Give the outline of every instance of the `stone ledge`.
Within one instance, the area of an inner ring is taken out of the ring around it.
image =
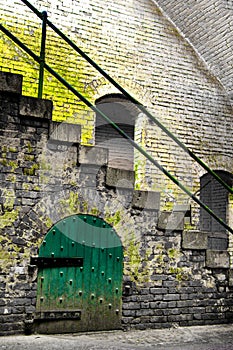
[[[53,122],[50,124],[49,135],[50,140],[65,142],[72,143],[76,143],[74,144],[80,143],[81,137],[81,126],[77,124],[73,124],[64,122],[60,123],[61,122]]]
[[[0,91],[3,92],[18,94],[22,94],[22,88],[23,76],[18,74],[15,74],[7,72],[0,72]]]
[[[36,118],[51,120],[52,118],[52,110],[53,106],[52,101],[48,100],[35,98],[33,97],[25,96],[21,96],[20,100],[19,109],[19,113],[21,117],[25,117]]]
[[[190,230],[188,231],[184,231],[182,235],[182,247],[183,249],[200,250],[206,250],[208,247],[208,233],[206,232],[194,231]]]
[[[78,160],[79,164],[93,165],[97,165],[102,166],[107,164],[108,160],[108,149],[99,147],[85,146],[80,146],[79,149],[79,158]]]
[[[116,168],[107,167],[106,176],[106,185],[110,187],[114,187],[128,189],[132,190],[134,187],[135,176],[134,171],[118,169]]]
[[[173,231],[177,230],[182,231],[184,228],[184,213],[182,212],[161,212],[161,213],[158,220],[157,228],[162,230],[165,231]]]
[[[134,208],[150,210],[159,210],[160,208],[160,192],[146,191],[141,191],[135,190],[133,194],[132,205]]]
[[[230,257],[228,252],[227,251],[211,250],[207,250],[206,255],[206,266],[210,268],[229,268],[230,266]]]

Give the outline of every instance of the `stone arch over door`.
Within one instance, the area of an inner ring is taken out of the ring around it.
[[[43,333],[65,333],[70,332],[117,329],[121,327],[121,320],[123,253],[121,241],[115,230],[102,219],[92,215],[79,214],[67,217],[61,220],[50,229],[44,239],[39,249],[39,255],[34,261],[38,266],[36,318],[36,331]]]

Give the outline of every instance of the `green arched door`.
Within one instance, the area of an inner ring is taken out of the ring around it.
[[[36,316],[37,331],[45,333],[70,332],[97,330],[107,330],[120,328],[121,324],[122,269],[123,265],[123,251],[120,239],[113,228],[101,219],[91,215],[73,215],[60,221],[49,230],[39,250],[39,254],[36,260],[38,267],[37,309]]]

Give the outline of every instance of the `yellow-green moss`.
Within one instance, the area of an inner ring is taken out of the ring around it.
[[[60,202],[62,210],[66,212],[68,214],[73,214],[80,210],[79,209],[80,204],[79,197],[78,193],[71,191],[70,190],[69,197],[66,199],[61,199]]]
[[[143,256],[140,250],[140,242],[136,241],[135,235],[131,233],[130,237],[127,237],[124,245],[125,247],[125,253],[124,251],[125,259],[125,273],[129,275],[131,280],[137,284],[138,286],[142,283],[148,282],[150,278],[149,269],[149,251],[145,252]]]
[[[0,217],[0,229],[2,229],[8,226],[10,226],[17,220],[18,216],[18,210],[13,210],[11,211],[7,211],[1,216]]]
[[[113,225],[114,226],[115,226],[120,222],[121,218],[121,213],[120,211],[116,211],[115,214],[112,215],[108,213],[105,214],[105,221],[108,223]]]
[[[10,174],[6,177],[7,181],[11,181],[9,182],[14,183],[16,182],[16,175],[14,174]]]
[[[178,250],[174,248],[170,248],[169,250],[168,248],[168,257],[171,259],[177,259],[175,258],[179,257],[179,252],[180,254],[179,250]]]
[[[34,161],[35,157],[36,156],[32,155],[25,154],[24,157],[25,160],[28,161]]]
[[[23,170],[23,174],[26,175],[32,176],[35,175],[35,171],[39,169],[39,164],[35,164],[37,163],[33,164],[30,168],[24,168]]]
[[[52,170],[52,167],[50,163],[43,158],[41,158],[39,163],[40,165],[40,169],[43,170],[49,171]]]
[[[44,221],[45,224],[47,228],[48,228],[52,227],[53,223],[53,221],[48,217],[46,217],[46,219]]]
[[[14,172],[14,171],[18,166],[18,162],[16,161],[12,161],[14,160],[6,161],[8,160],[4,158],[7,156],[3,153],[2,154],[3,159],[0,159],[0,163],[4,166],[13,168],[9,171]]]
[[[175,267],[170,267],[169,269],[169,273],[172,274],[174,274],[176,276],[176,280],[180,282],[183,281],[187,280],[189,279],[189,275],[186,271],[185,272],[183,268]]]
[[[100,213],[99,209],[95,207],[91,208],[91,214],[95,216],[98,216]]]
[[[46,42],[46,63],[50,66],[88,100],[94,103],[93,97],[95,93],[94,88],[90,88],[86,89],[86,78],[90,81],[95,77],[96,73],[85,60],[84,60],[65,42],[59,37],[48,27]],[[53,101],[54,108],[53,113],[53,120],[60,121],[69,119],[73,122],[83,126],[82,142],[85,144],[93,144],[93,123],[88,124],[88,114],[91,110],[72,93],[45,70],[44,78],[43,98],[49,99]],[[38,64],[4,35],[0,32],[0,49],[4,54],[2,65],[6,71],[23,74],[24,78],[23,89],[23,94],[36,97],[38,93],[38,84],[39,68]],[[8,16],[2,19],[15,35],[27,45],[30,49],[38,54],[40,52],[41,30],[41,26],[29,21],[24,21],[23,25],[19,24],[15,25],[15,18]],[[30,147],[29,154],[32,151]]]
[[[32,146],[30,142],[30,140],[27,144],[28,152],[31,153],[33,149],[32,150]]]
[[[6,159],[0,159],[0,163],[4,166],[7,166],[8,163]]]
[[[18,166],[18,162],[16,161],[11,161],[13,160],[9,161],[9,163],[8,163],[11,168],[12,166],[12,170],[15,170]]]

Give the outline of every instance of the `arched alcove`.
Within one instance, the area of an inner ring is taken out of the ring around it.
[[[200,177],[200,198],[209,208],[213,210],[215,214],[229,224],[231,220],[230,203],[231,199],[227,190],[215,179],[208,173]],[[213,232],[226,232],[226,229],[211,216],[201,207],[200,214],[200,227],[202,231]],[[230,186],[233,186],[233,176],[232,174],[222,170],[218,170],[214,171]]]
[[[108,165],[114,168],[130,170],[134,170],[134,149],[128,140],[122,137],[117,130],[112,127],[99,113],[96,114],[95,137],[95,145],[107,148],[109,151],[109,161]],[[132,139],[134,139],[135,129],[135,121],[139,113],[138,108],[124,96],[120,94],[108,94],[96,100],[96,106],[126,133]]]

